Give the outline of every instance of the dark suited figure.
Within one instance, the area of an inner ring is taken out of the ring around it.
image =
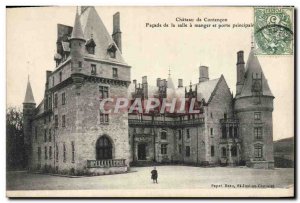
[[[156,169],[156,167],[154,167],[154,168],[151,172],[151,178],[153,181],[153,183],[157,183],[158,173]]]

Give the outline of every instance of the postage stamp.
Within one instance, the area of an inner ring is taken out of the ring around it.
[[[254,7],[254,32],[255,40],[257,47],[256,54],[261,55],[289,55],[293,54],[293,7]]]

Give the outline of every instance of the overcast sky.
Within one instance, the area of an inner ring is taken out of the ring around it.
[[[252,28],[239,28],[235,29],[229,28],[218,29],[188,28],[146,28],[146,23],[176,23],[176,17],[187,18],[227,18],[229,23],[253,23],[253,8],[213,8],[205,7],[201,8],[193,7],[180,8],[176,7],[96,7],[98,13],[110,33],[112,32],[112,15],[119,10],[121,16],[122,48],[124,60],[131,66],[131,80],[136,79],[140,82],[142,76],[147,75],[149,84],[155,85],[156,77],[167,78],[169,66],[171,69],[171,73],[175,86],[179,77],[183,79],[184,85],[188,85],[191,80],[194,84],[198,81],[200,65],[205,65],[209,67],[209,76],[212,80],[223,74],[231,90],[235,93],[236,73],[236,51],[245,50],[245,60],[247,60],[250,49]],[[57,23],[73,26],[76,9],[75,7],[57,7],[53,8],[24,8],[7,10],[7,106],[21,106],[24,99],[28,74],[29,74],[35,100],[37,104],[41,102],[44,92],[46,70],[55,70],[53,57],[56,49],[57,29]],[[294,132],[294,100],[294,62],[292,56],[259,56],[259,60],[270,87],[275,97],[274,103],[273,122],[274,140],[286,137],[292,137]]]

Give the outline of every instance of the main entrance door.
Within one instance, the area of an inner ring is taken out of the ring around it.
[[[110,141],[106,136],[102,136],[97,140],[96,147],[96,158],[97,160],[108,159],[112,159],[112,145]]]
[[[146,160],[146,144],[138,144],[138,160]]]

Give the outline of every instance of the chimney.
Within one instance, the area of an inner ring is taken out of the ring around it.
[[[121,52],[122,52],[121,38],[120,21],[120,13],[118,12],[113,15],[113,32],[112,37],[115,43]]]
[[[209,78],[208,67],[206,66],[200,66],[199,69],[200,76],[199,79],[199,83],[202,82],[209,80]]]
[[[142,79],[142,84],[147,84],[147,76],[143,76]]]
[[[148,99],[148,87],[147,80],[147,76],[143,76],[142,79],[142,86],[143,90],[144,98]]]
[[[178,88],[183,87],[183,79],[178,79]]]
[[[136,89],[137,84],[137,80],[135,79],[134,78],[133,83]]]
[[[166,79],[163,79],[163,86],[167,86],[167,82]]]
[[[159,87],[161,82],[161,78],[157,78],[156,82],[156,86]]]
[[[244,57],[244,53],[243,51],[239,51],[238,53],[237,51],[237,65],[236,63],[237,69],[237,77],[236,90],[236,94],[240,94],[244,83],[245,66]]]
[[[52,72],[52,71],[47,70],[46,73],[46,81],[48,81],[50,76]]]

